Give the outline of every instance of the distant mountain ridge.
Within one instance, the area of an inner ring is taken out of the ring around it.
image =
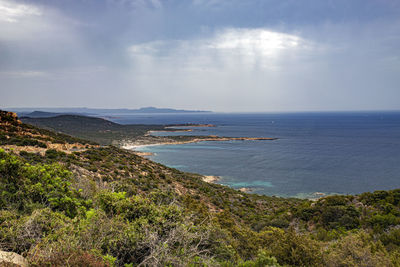
[[[142,113],[209,113],[213,111],[189,110],[177,109],[167,108],[145,107],[137,109],[106,109],[88,108],[84,107],[80,108],[41,108],[9,108],[8,110],[12,111],[24,116],[29,116],[29,113],[36,113],[36,116],[38,112],[47,113],[59,113],[55,115],[65,114],[65,113],[69,114],[74,113],[72,114],[89,115],[97,115],[121,113],[129,114]],[[47,115],[42,117],[48,117]]]

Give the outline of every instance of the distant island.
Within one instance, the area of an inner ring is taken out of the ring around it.
[[[85,115],[99,115],[122,114],[145,114],[150,113],[154,114],[173,113],[211,113],[212,111],[193,110],[189,110],[166,108],[144,107],[137,109],[110,109],[88,108],[84,107],[80,108],[52,108],[39,107],[35,108],[8,108],[8,110],[15,112],[20,116],[31,117],[36,117],[34,118],[43,117],[52,117],[64,114]]]

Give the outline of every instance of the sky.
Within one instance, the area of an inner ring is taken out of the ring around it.
[[[103,108],[136,108],[148,106],[230,112],[346,111],[357,110],[400,110],[400,1],[396,0],[167,0],[40,0],[31,1],[0,0],[0,108],[13,107],[80,107]]]

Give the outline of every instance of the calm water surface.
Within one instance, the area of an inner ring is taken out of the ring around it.
[[[328,194],[352,194],[376,190],[400,188],[400,112],[372,113],[358,113],[239,114],[163,114],[119,115],[112,120],[119,123],[171,124],[178,123],[210,123],[218,126],[211,128],[193,128],[194,132],[178,133],[174,134],[211,135],[238,137],[278,137],[277,141],[250,141],[204,142],[194,144],[141,147],[141,151],[156,153],[150,158],[157,162],[185,171],[200,173],[206,175],[216,175],[221,177],[220,183],[236,188],[248,187],[260,194],[303,197],[311,197],[316,191]],[[162,135],[167,133],[157,133]]]

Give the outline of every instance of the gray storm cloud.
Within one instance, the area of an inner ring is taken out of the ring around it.
[[[153,106],[226,111],[274,111],[399,109],[400,59],[400,32],[399,7],[389,1],[377,5],[374,1],[353,1],[360,8],[347,10],[343,1],[331,2],[329,10],[318,1],[306,1],[302,9],[290,1],[268,1],[269,6],[261,5],[259,1],[238,2],[234,1],[195,1],[191,2],[145,0],[125,1],[120,0],[71,2],[67,1],[22,1],[0,0],[0,105],[4,107],[41,106],[135,107]],[[280,11],[281,18],[274,18],[275,11]],[[310,7],[320,11],[310,15]],[[297,7],[299,14],[292,14]]]

